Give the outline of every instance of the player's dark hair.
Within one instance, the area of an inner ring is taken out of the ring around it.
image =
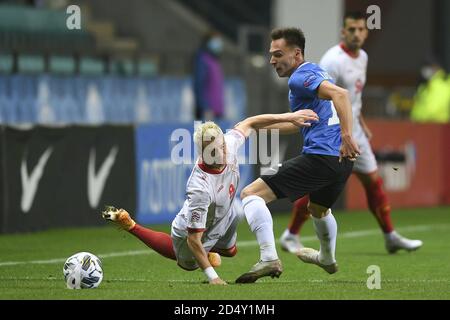
[[[345,28],[346,21],[347,19],[360,20],[366,20],[366,16],[360,11],[352,11],[350,12],[346,12],[343,18],[343,25]]]
[[[301,49],[302,54],[304,57],[305,43],[305,37],[303,32],[301,29],[292,27],[293,28],[282,28],[274,29],[271,33],[271,39],[274,40],[283,39],[285,40],[287,45],[291,46],[295,46]]]

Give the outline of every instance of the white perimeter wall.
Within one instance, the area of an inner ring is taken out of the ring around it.
[[[338,43],[340,39],[340,30],[342,25],[341,21],[344,8],[343,0],[275,0],[273,6],[272,15],[273,27],[298,27],[302,29],[305,34],[306,41],[305,48],[305,60],[317,63],[325,52],[332,46]]]

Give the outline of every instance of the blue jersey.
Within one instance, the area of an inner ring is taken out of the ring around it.
[[[319,117],[319,122],[312,122],[311,127],[302,127],[304,142],[302,154],[318,154],[336,156],[340,155],[339,151],[341,143],[341,130],[337,114],[332,102],[328,100],[319,99],[318,94],[318,88],[324,80],[334,83],[331,77],[322,69],[314,63],[304,62],[294,72],[290,77],[288,82],[289,88],[289,97],[290,107],[292,112],[304,109],[312,109]]]

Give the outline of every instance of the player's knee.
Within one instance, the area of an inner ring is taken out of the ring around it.
[[[378,188],[382,186],[382,180],[377,171],[374,172],[366,174],[359,173],[357,175],[363,186],[366,190],[370,191],[375,188]]]
[[[238,247],[234,246],[231,248],[223,250],[220,252],[218,253],[222,256],[227,257],[234,257],[237,253],[237,248]]]
[[[309,202],[308,207],[310,214],[316,218],[322,218],[328,215],[329,211],[328,212],[329,208],[316,204]]]
[[[240,196],[241,200],[244,200],[245,198],[253,195],[261,198],[266,202],[264,203],[269,203],[273,201],[277,198],[273,191],[260,179],[259,179],[247,186],[242,190]]]
[[[186,271],[194,271],[198,269],[199,268],[197,264],[194,262],[195,263],[190,263],[178,261],[177,265],[181,268]]]
[[[252,195],[255,194],[252,189],[251,186],[248,186],[244,188],[243,189],[240,194],[240,196],[241,200],[242,200],[247,197]]]
[[[237,247],[235,246],[227,250],[227,255],[228,253],[227,257],[234,257],[237,253]]]

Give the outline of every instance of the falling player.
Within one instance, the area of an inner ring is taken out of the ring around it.
[[[344,25],[342,31],[342,42],[328,50],[320,61],[320,66],[335,80],[336,84],[348,90],[350,95],[354,120],[353,125],[353,133],[361,151],[360,155],[354,164],[353,171],[365,189],[369,208],[380,226],[384,234],[386,250],[390,253],[394,253],[398,250],[403,249],[409,251],[417,249],[422,245],[422,241],[406,239],[397,233],[394,229],[391,219],[389,202],[382,187],[382,180],[378,173],[376,160],[369,142],[372,134],[365,122],[361,112],[362,102],[361,97],[363,88],[366,81],[366,72],[368,57],[366,52],[361,48],[368,35],[365,17],[360,13],[347,13],[344,18]],[[300,230],[310,213],[308,208],[309,196],[304,196],[296,201],[293,208],[292,217],[288,227],[280,238],[281,247],[285,250],[295,254],[302,246],[298,235]]]
[[[224,256],[231,257],[236,254],[236,229],[238,221],[237,211],[234,206],[234,200],[239,181],[239,170],[237,156],[238,149],[253,130],[271,125],[282,127],[287,124],[297,127],[312,125],[308,121],[318,121],[317,115],[312,110],[303,110],[296,112],[276,115],[272,114],[260,115],[248,118],[236,125],[234,129],[224,135],[219,126],[212,122],[208,122],[201,125],[195,130],[194,139],[199,155],[198,159],[187,182],[186,191],[186,199],[182,208],[172,222],[171,235],[145,228],[136,223],[124,209],[107,208],[103,213],[104,218],[115,222],[122,228],[134,235],[155,251],[167,258],[176,260],[180,267],[189,271],[201,268],[211,284],[226,284],[217,274],[213,267],[219,264],[220,258],[217,254]],[[279,276],[280,272],[272,276]]]

